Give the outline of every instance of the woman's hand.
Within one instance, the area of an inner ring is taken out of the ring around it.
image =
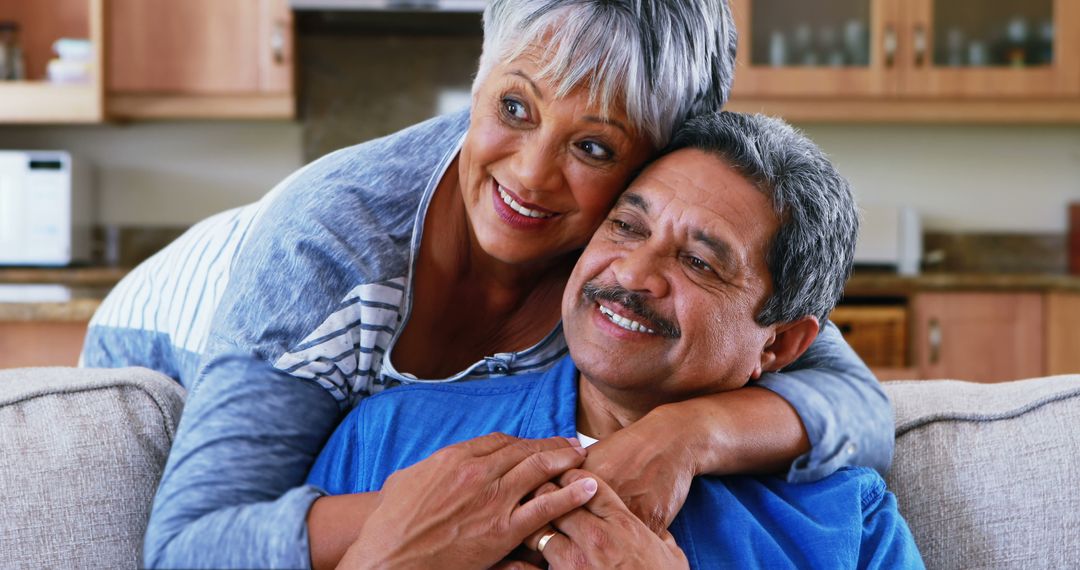
[[[658,533],[666,529],[681,509],[687,497],[693,477],[697,475],[697,462],[691,451],[688,428],[694,426],[694,418],[679,421],[662,413],[660,407],[646,416],[589,447],[588,456],[582,468],[597,475],[610,486],[632,512],[651,529]]]
[[[598,482],[597,494],[583,507],[555,520],[553,525],[557,532],[546,541],[542,554],[553,570],[594,568],[607,569],[627,568],[634,569],[651,568],[674,569],[689,568],[688,559],[665,528],[656,534],[628,509],[612,488],[595,475],[583,470],[572,470],[560,478],[560,485],[568,486],[590,477]],[[528,546],[537,549],[540,538],[552,532],[548,530],[532,535]]]
[[[341,562],[338,568],[487,568],[499,562],[528,536],[553,520],[586,503],[596,493],[596,482],[586,477],[580,477],[556,491],[531,498],[532,492],[546,482],[582,464],[586,454],[577,441],[558,437],[541,440],[524,440],[496,433],[444,448],[424,461],[390,475],[380,493],[380,502]]]

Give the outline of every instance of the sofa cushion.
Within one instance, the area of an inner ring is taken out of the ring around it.
[[[896,453],[888,482],[924,556],[928,568],[1065,568],[1080,559],[1080,464],[1080,374],[993,384],[980,384],[947,380],[886,382],[884,386],[894,405],[896,416]]]
[[[141,546],[152,499],[169,451],[183,403],[184,391],[174,380],[149,370],[138,368],[103,370],[64,368],[32,368],[0,371],[0,507],[0,558],[5,568],[137,568],[141,563]]]

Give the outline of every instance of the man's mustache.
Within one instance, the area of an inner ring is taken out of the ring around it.
[[[590,280],[582,288],[583,297],[592,302],[603,300],[616,303],[645,320],[651,329],[655,330],[663,336],[674,339],[681,337],[681,331],[675,324],[661,316],[647,305],[644,295],[627,290],[617,285],[602,285]]]

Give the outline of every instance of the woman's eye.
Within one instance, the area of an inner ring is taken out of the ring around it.
[[[613,153],[608,148],[601,144],[594,141],[584,141],[578,145],[589,157],[598,160],[611,160]]]
[[[524,105],[520,102],[511,98],[503,98],[501,101],[502,106],[505,113],[516,120],[523,121],[529,119]]]

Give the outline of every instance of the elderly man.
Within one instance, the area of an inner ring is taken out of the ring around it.
[[[633,516],[602,479],[576,468],[586,452],[578,443],[605,438],[665,404],[744,386],[765,372],[782,369],[805,351],[839,298],[850,269],[858,221],[849,187],[815,145],[782,122],[759,116],[719,113],[694,119],[680,130],[667,154],[648,167],[626,191],[583,252],[564,293],[562,311],[570,355],[547,373],[457,385],[415,385],[386,392],[363,402],[337,430],[317,462],[308,481],[336,494],[381,490],[381,499],[346,556],[367,566],[392,567],[484,568],[496,563],[523,541],[555,567],[701,567],[898,568],[923,566],[910,533],[882,479],[870,469],[846,469],[814,484],[790,484],[777,477],[697,477],[670,532],[658,537]],[[538,460],[523,461],[529,449],[545,449]],[[544,479],[561,470],[557,485]],[[523,502],[521,492],[537,491]]]

